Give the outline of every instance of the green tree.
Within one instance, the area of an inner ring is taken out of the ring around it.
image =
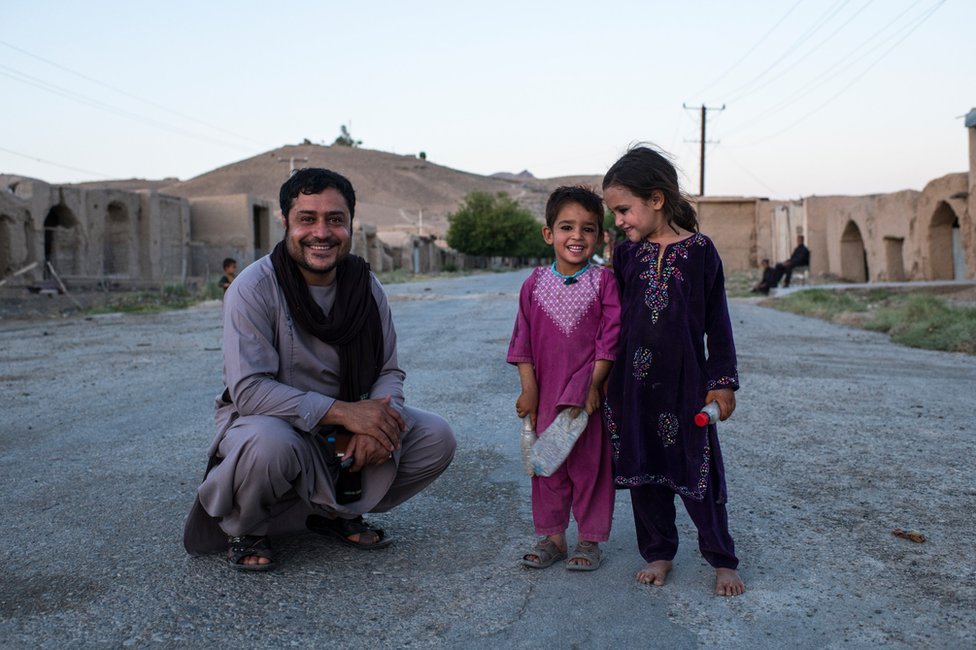
[[[448,245],[463,254],[481,256],[526,257],[551,257],[551,251],[541,236],[541,224],[530,212],[505,193],[492,194],[481,191],[473,191],[465,197],[459,210],[448,216],[449,226],[446,237]]]

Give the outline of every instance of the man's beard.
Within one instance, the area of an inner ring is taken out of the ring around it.
[[[289,255],[296,263],[302,269],[316,275],[327,275],[333,271],[341,260],[348,254],[348,251],[343,251],[341,241],[334,237],[330,237],[323,240],[305,240],[297,242],[287,238],[287,231],[286,233],[286,248]],[[306,245],[323,245],[333,246],[336,252],[334,261],[326,267],[316,267],[311,265],[307,262],[304,254]],[[294,250],[292,246],[297,246],[299,250]]]

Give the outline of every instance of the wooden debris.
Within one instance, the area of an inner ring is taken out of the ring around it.
[[[33,269],[38,266],[38,262],[33,262],[27,266],[20,269],[16,271],[4,279],[0,280],[0,286],[5,285],[10,278],[16,277],[25,273]]]
[[[926,541],[926,537],[921,532],[914,530],[909,530],[907,531],[900,528],[895,528],[892,532],[895,536],[909,540],[918,543],[922,543]]]
[[[80,310],[84,309],[80,302],[71,295],[68,292],[66,287],[50,262],[49,260],[46,265],[52,275],[55,279],[63,294],[68,296]]]

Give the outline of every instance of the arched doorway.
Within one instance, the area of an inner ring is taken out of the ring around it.
[[[51,208],[44,220],[44,258],[45,264],[50,263],[59,274],[78,274],[78,249],[79,245],[78,222],[70,209],[62,204]],[[48,273],[47,267],[44,274]]]
[[[114,200],[108,206],[104,226],[103,253],[103,271],[105,275],[127,275],[130,270],[131,230],[128,210],[125,205]]]
[[[929,254],[931,273],[930,279],[935,280],[953,279],[955,275],[955,268],[956,246],[961,250],[961,240],[959,240],[959,222],[955,213],[949,205],[943,201],[938,206],[933,214],[928,230],[929,238]],[[958,243],[954,246],[954,232]]]
[[[862,236],[856,223],[852,220],[847,223],[841,236],[841,275],[843,279],[855,282],[867,282],[869,277],[866,253]]]

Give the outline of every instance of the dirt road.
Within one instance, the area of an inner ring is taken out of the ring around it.
[[[265,576],[231,572],[217,556],[193,560],[181,551],[181,530],[212,434],[211,405],[220,383],[220,304],[155,315],[0,322],[0,512],[4,526],[0,588],[0,647],[405,647],[753,647],[956,648],[976,645],[976,562],[973,397],[976,373],[973,357],[900,348],[879,335],[776,312],[742,299],[732,303],[743,385],[734,417],[720,427],[729,478],[730,519],[749,592],[735,600],[711,596],[713,574],[697,553],[694,528],[682,511],[678,520],[683,542],[667,587],[638,586],[631,577],[639,565],[627,493],[618,493],[615,526],[601,570],[583,575],[555,568],[535,573],[515,567],[517,557],[532,540],[527,483],[518,462],[517,376],[503,361],[523,272],[390,286],[409,403],[441,412],[454,424],[460,443],[456,462],[431,489],[378,521],[399,538],[390,549],[364,554],[311,535],[279,543],[280,570]],[[891,534],[895,527],[921,530],[928,540],[920,545]]]

